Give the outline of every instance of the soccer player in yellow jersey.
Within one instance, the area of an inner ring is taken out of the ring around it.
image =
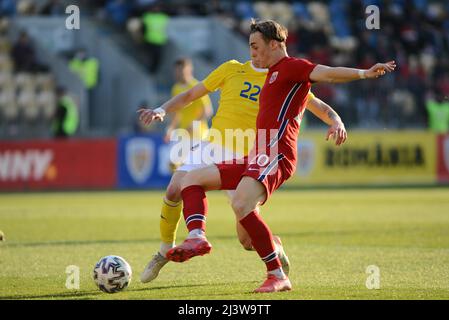
[[[187,156],[182,166],[175,171],[169,184],[162,205],[160,224],[161,244],[159,252],[155,254],[141,275],[141,282],[149,282],[157,277],[161,268],[168,262],[165,256],[168,250],[174,247],[177,228],[181,217],[182,203],[180,191],[180,182],[187,172],[204,167],[210,164],[243,157],[249,152],[254,142],[259,95],[267,74],[267,69],[261,69],[254,66],[252,62],[241,63],[235,60],[231,60],[224,63],[214,70],[201,82],[197,84],[192,88],[172,98],[160,107],[153,110],[149,109],[139,109],[140,119],[146,124],[156,119],[163,121],[166,112],[174,113],[180,112],[186,105],[216,90],[221,90],[219,106],[213,119],[208,138],[189,148],[191,154]],[[332,108],[317,98],[310,91],[307,107],[313,114],[318,115]],[[245,231],[237,221],[237,233],[240,241],[245,249],[252,250],[251,240]],[[284,270],[288,271],[288,259],[284,252],[279,237],[274,237],[275,244],[282,259]],[[205,156],[203,151],[212,146],[214,151],[212,156]],[[246,140],[242,144],[242,135],[248,130],[254,134],[246,136]],[[229,139],[228,130],[239,133]],[[228,196],[232,197],[233,190]]]
[[[211,101],[208,95],[205,95],[193,101],[174,115],[168,127],[164,140],[166,142],[170,141],[170,136],[173,130],[179,128],[187,130],[190,134],[193,140],[201,141],[201,140],[205,139],[208,133],[208,120],[212,114],[212,110]],[[173,86],[171,92],[172,98],[192,88],[200,82],[193,77],[193,65],[191,60],[187,58],[177,59],[174,65],[175,76],[176,82]],[[198,121],[199,129],[194,131],[192,125],[194,121]]]

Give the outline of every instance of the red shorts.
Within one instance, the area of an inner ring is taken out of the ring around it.
[[[265,155],[260,155],[249,163],[247,157],[244,158],[244,163],[229,163],[223,162],[216,165],[220,173],[221,181],[221,190],[235,190],[243,176],[249,176],[260,182],[264,187],[266,191],[266,197],[262,204],[264,204],[274,191],[278,189],[291,175],[284,164],[285,158],[283,154],[279,154],[274,159],[270,159]]]

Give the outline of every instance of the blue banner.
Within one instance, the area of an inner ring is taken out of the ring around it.
[[[165,188],[168,184],[172,175],[169,158],[170,152],[170,146],[164,143],[161,135],[153,134],[155,135],[137,135],[123,136],[119,138],[118,151],[118,188]]]

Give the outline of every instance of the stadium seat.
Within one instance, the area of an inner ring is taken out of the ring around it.
[[[427,8],[428,4],[428,1],[426,0],[414,0],[414,4],[417,9],[421,11],[423,11]]]
[[[348,17],[346,13],[347,4],[339,0],[332,0],[329,6],[329,11],[332,12],[331,19],[335,35],[339,38],[345,38],[351,35],[348,23]]]
[[[15,83],[14,83],[12,74],[10,72],[4,71],[0,71],[0,88],[13,88],[15,87]]]
[[[18,111],[17,105],[15,101],[15,95],[13,90],[1,90],[0,93],[0,107],[2,118],[6,119],[7,121],[11,121],[17,119],[19,110]]]
[[[13,64],[11,59],[8,54],[2,53],[0,53],[0,71],[12,71]]]
[[[325,27],[325,26],[329,26],[330,20],[328,8],[325,4],[324,4],[320,2],[314,1],[309,3],[308,7],[308,11],[309,11],[312,17],[312,20],[320,26]]]
[[[363,7],[365,8],[370,5],[376,5],[374,6],[382,7],[382,1],[380,0],[363,0]]]
[[[287,3],[283,2],[276,2],[271,5],[271,9],[273,17],[272,18],[284,25],[287,26],[289,25],[291,20],[293,19],[294,15],[291,5]]]
[[[34,13],[34,9],[35,9],[33,1],[29,0],[19,0],[17,4],[17,13],[20,15],[29,15]]]
[[[415,100],[413,96],[409,91],[405,90],[398,89],[392,94],[391,99],[392,106],[394,107],[395,112],[399,112],[400,116],[398,118],[404,117],[406,118],[412,116],[416,111],[416,104]]]
[[[11,46],[10,42],[9,41],[6,37],[2,36],[0,36],[0,54],[8,54],[10,52]]]
[[[17,95],[17,105],[20,111],[21,110],[22,110],[25,120],[30,121],[32,121],[36,119],[39,113],[39,109],[37,107],[34,90],[19,90],[19,91]]]
[[[127,27],[127,30],[133,39],[134,41],[139,42],[142,40],[142,34],[141,32],[143,27],[141,19],[137,17],[133,17],[133,18],[128,19],[126,29]]]
[[[235,12],[240,19],[249,19],[255,16],[255,12],[253,6],[250,1],[238,1],[235,6]]]
[[[254,9],[258,17],[259,18],[263,20],[266,19],[271,19],[270,4],[264,1],[259,1],[254,4]]]
[[[50,73],[39,73],[34,76],[35,82],[35,87],[39,90],[54,90],[55,86],[54,76]]]
[[[307,8],[303,3],[299,2],[294,2],[292,5],[292,10],[294,14],[297,18],[302,20],[305,21],[309,21],[311,18],[310,13],[309,13]]]
[[[431,50],[425,50],[421,53],[420,58],[420,62],[424,69],[426,73],[427,74],[431,74],[431,73],[435,66],[437,61],[437,59],[434,52]]]
[[[36,97],[36,102],[38,109],[42,110],[43,115],[46,120],[50,120],[53,116],[56,108],[56,97],[54,91],[48,90],[43,90],[38,93]]]
[[[15,80],[16,88],[18,89],[31,90],[29,91],[34,90],[35,86],[35,83],[34,78],[31,74],[27,73],[19,73],[15,75]]]
[[[428,5],[426,14],[427,14],[428,17],[432,19],[444,17],[445,11],[445,9],[442,3],[432,3]]]
[[[17,119],[19,110],[18,109],[15,102],[13,101],[12,101],[6,105],[2,108],[2,114],[3,118],[7,121],[13,121]]]

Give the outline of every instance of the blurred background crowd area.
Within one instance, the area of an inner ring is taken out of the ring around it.
[[[7,120],[24,118],[30,120],[40,119],[38,114],[48,120],[56,106],[56,88],[59,84],[53,66],[47,66],[34,56],[32,44],[20,46],[20,40],[28,35],[22,30],[15,30],[15,36],[11,36],[9,22],[17,17],[45,17],[66,16],[65,7],[74,2],[80,7],[82,17],[94,22],[96,27],[102,30],[101,37],[108,38],[131,55],[147,76],[154,89],[139,97],[139,103],[129,103],[130,99],[112,99],[121,102],[123,111],[117,111],[118,116],[133,126],[133,114],[138,104],[159,104],[168,97],[173,78],[170,66],[175,57],[170,42],[175,40],[172,36],[180,31],[171,32],[161,29],[168,25],[187,26],[178,22],[187,17],[193,29],[197,25],[193,21],[207,18],[216,20],[231,32],[233,38],[246,46],[251,18],[274,19],[289,27],[288,50],[290,55],[307,58],[313,62],[333,66],[345,66],[368,68],[375,63],[395,59],[399,70],[374,85],[370,80],[342,85],[317,84],[313,88],[314,93],[336,109],[349,128],[379,129],[428,128],[428,102],[446,103],[449,96],[449,0],[343,0],[269,1],[223,0],[202,1],[198,0],[139,0],[129,1],[119,0],[59,1],[1,0],[0,83],[0,104],[3,110],[2,119]],[[91,131],[103,127],[110,133],[117,129],[126,130],[126,125],[118,120],[104,121],[98,108],[105,98],[100,86],[109,80],[106,70],[113,69],[111,63],[103,59],[98,48],[84,41],[84,50],[97,61],[95,81],[86,90],[81,111],[87,113],[85,129]],[[210,47],[217,46],[212,42],[203,41],[194,39],[183,39],[193,45],[207,50],[184,50],[178,47],[177,54],[187,52],[195,62],[204,62],[196,75],[200,80],[227,58],[249,59],[249,51],[235,49],[236,54],[232,57],[232,47],[227,56],[219,54]],[[364,11],[368,5],[376,5],[380,10],[380,29],[368,30],[365,24],[368,14]],[[64,56],[68,67],[81,47],[72,46],[69,50],[62,50],[57,54]],[[42,112],[27,112],[30,102],[39,105]],[[310,117],[307,126],[315,127],[319,123]],[[16,88],[14,94],[6,94],[8,86]],[[39,37],[33,37],[33,42],[40,41]],[[114,107],[110,107],[109,112],[115,112]]]

